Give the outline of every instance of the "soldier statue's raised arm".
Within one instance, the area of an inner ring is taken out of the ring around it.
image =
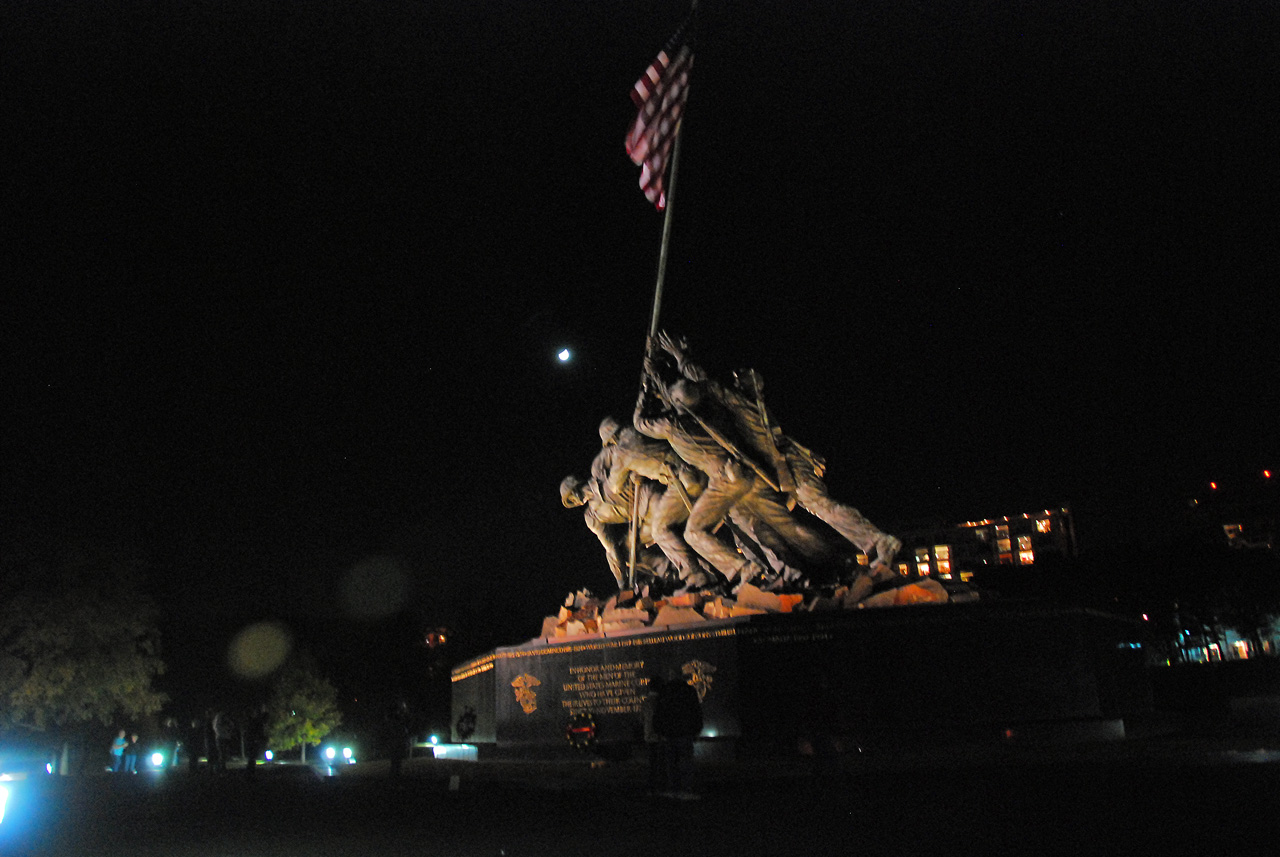
[[[696,497],[700,496],[706,485],[706,475],[684,463],[667,443],[649,438],[611,417],[607,417],[599,424],[603,451],[595,461],[607,463],[607,472],[602,474],[607,492],[620,493],[631,480],[639,477],[663,485],[664,489],[650,506],[649,530],[658,547],[677,570],[683,589],[704,589],[715,583],[697,554],[685,540],[684,529]]]
[[[687,345],[662,334],[658,344],[673,357],[676,367],[684,377],[698,380],[733,416],[737,430],[749,449],[778,468],[778,482],[790,485],[789,492],[802,508],[821,520],[872,559],[873,575],[880,577],[890,573],[892,561],[902,544],[898,539],[879,530],[855,508],[831,497],[824,481],[825,465],[823,459],[784,434],[769,414],[763,399],[763,381],[753,369],[736,372],[733,387],[723,387],[710,378],[704,370],[689,359]]]
[[[749,464],[757,475],[757,480],[746,495],[735,505],[732,514],[743,531],[750,532],[755,540],[790,566],[829,562],[835,553],[831,544],[813,528],[792,515],[783,497],[776,489],[782,484],[790,484],[790,476],[777,450],[766,447],[752,426],[742,424],[722,386],[688,358],[687,346],[677,343],[665,334],[659,334],[658,346],[673,358],[680,379],[669,387],[679,409],[695,418],[699,425],[710,428],[715,438],[738,459]]]
[[[604,548],[609,568],[620,590],[628,583],[627,567],[629,560],[628,541],[632,503],[636,503],[639,531],[636,535],[640,545],[652,543],[650,520],[663,492],[658,484],[643,479],[637,484],[628,484],[621,495],[610,496],[600,480],[593,478],[585,480],[570,474],[560,484],[561,502],[567,508],[584,507],[584,522]],[[639,549],[637,555],[638,569],[656,578],[664,578],[668,573],[669,560],[660,552]]]
[[[734,458],[690,414],[678,412],[671,398],[673,394],[659,373],[654,354],[651,348],[645,356],[645,376],[633,416],[634,427],[641,435],[667,442],[683,462],[705,474],[707,483],[690,510],[684,533],[686,542],[731,584],[744,582],[766,574],[765,567],[743,556],[715,536],[714,530],[738,501],[751,492],[757,479],[752,469]]]

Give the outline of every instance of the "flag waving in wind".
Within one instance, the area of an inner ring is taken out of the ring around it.
[[[631,95],[639,111],[626,138],[627,152],[633,162],[642,168],[639,183],[647,199],[660,211],[666,206],[665,182],[668,163],[687,97],[690,70],[693,63],[693,51],[686,34],[690,21],[686,20],[634,86]]]

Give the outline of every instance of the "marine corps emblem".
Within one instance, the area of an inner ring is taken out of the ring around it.
[[[537,710],[536,695],[535,688],[541,685],[541,681],[531,674],[522,674],[514,679],[511,684],[514,690],[516,700],[526,714],[530,714]]]
[[[688,683],[694,687],[697,691],[700,702],[704,701],[714,680],[713,675],[717,669],[714,665],[695,659],[682,666],[681,671],[687,678]]]

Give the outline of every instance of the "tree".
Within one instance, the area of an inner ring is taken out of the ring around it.
[[[0,581],[0,730],[44,734],[65,742],[94,720],[106,726],[118,718],[136,719],[156,713],[167,699],[152,687],[152,680],[164,671],[151,604],[137,588],[135,575],[126,567],[64,556],[51,566],[29,561],[6,562]]]
[[[316,745],[342,722],[342,715],[337,705],[337,690],[328,680],[318,674],[310,665],[300,663],[284,669],[271,693],[267,708],[268,742],[272,748],[281,751],[300,746],[304,763],[307,745]]]

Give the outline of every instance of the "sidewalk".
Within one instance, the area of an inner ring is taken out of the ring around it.
[[[838,776],[881,775],[944,768],[963,769],[1117,765],[1151,767],[1201,765],[1280,764],[1280,732],[1203,736],[1158,733],[1116,740],[1057,744],[1016,742],[996,744],[875,748],[839,755],[827,772]],[[555,791],[603,788],[641,793],[647,788],[648,768],[643,756],[621,761],[604,761],[586,754],[577,757],[546,759],[482,758],[477,761],[438,760],[427,756],[404,761],[401,776],[412,780],[435,779],[447,790],[467,790],[482,785],[511,785]],[[810,783],[817,776],[813,758],[797,756],[722,759],[700,758],[695,765],[697,779],[703,788],[716,789],[767,783],[778,785]],[[389,778],[389,764],[383,760],[334,769],[340,777]]]

